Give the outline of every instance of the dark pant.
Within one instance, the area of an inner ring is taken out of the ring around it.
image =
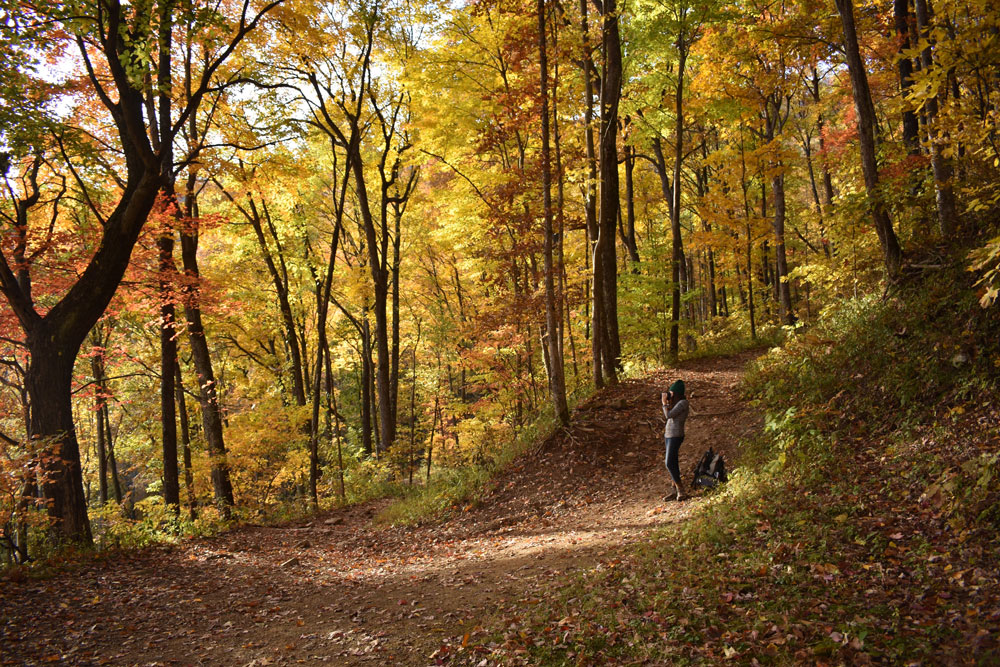
[[[678,461],[679,449],[684,439],[684,435],[679,437],[665,437],[666,451],[665,461],[667,469],[674,482],[679,486],[681,483],[679,465]]]

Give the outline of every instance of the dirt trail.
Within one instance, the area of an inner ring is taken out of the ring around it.
[[[697,458],[709,445],[734,457],[736,442],[755,422],[738,401],[737,384],[748,354],[730,358],[701,360],[608,389],[578,407],[569,428],[561,430],[505,474],[478,508],[468,508],[446,522],[414,528],[377,527],[369,521],[381,507],[378,503],[325,514],[309,522],[279,527],[246,527],[219,537],[159,548],[97,564],[42,582],[0,582],[0,664],[243,665],[297,664],[433,664],[442,644],[459,645],[467,632],[474,643],[480,623],[516,600],[535,602],[554,577],[611,561],[624,546],[643,539],[655,527],[684,520],[701,500],[667,501],[659,393],[675,376],[685,378],[694,412],[680,456],[682,472],[689,476]]]

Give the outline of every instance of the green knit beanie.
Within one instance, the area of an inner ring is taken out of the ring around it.
[[[677,380],[671,384],[668,391],[672,392],[677,399],[685,398],[685,384],[683,380]]]

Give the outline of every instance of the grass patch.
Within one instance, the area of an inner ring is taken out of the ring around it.
[[[546,410],[531,424],[520,431],[517,436],[499,448],[489,450],[486,460],[478,464],[459,467],[438,469],[428,484],[411,486],[407,484],[401,497],[376,516],[376,521],[383,524],[413,525],[440,518],[450,512],[462,507],[475,506],[491,487],[491,483],[515,460],[546,439],[556,427],[556,421],[550,410]]]

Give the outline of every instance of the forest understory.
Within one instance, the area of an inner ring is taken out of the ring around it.
[[[246,526],[218,537],[109,556],[45,580],[0,581],[2,665],[40,664],[191,665],[344,664],[435,664],[462,652],[465,658],[493,662],[486,641],[503,612],[540,603],[553,584],[568,573],[614,568],[632,545],[647,540],[652,530],[686,520],[703,500],[664,500],[669,487],[664,466],[659,393],[676,374],[686,379],[695,410],[681,454],[681,469],[687,477],[702,452],[710,446],[732,458],[739,438],[754,427],[737,396],[743,367],[750,356],[698,360],[609,388],[577,407],[570,422],[498,478],[484,499],[474,507],[457,508],[449,519],[416,527],[384,527],[372,522],[388,501],[379,501],[319,515],[313,519],[281,526]]]

